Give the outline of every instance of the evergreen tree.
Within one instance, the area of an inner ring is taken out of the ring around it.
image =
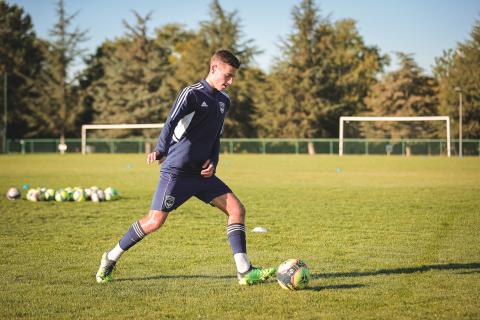
[[[369,109],[368,115],[375,116],[434,116],[438,115],[437,83],[434,78],[425,75],[423,71],[417,64],[411,55],[402,53],[397,53],[400,64],[399,70],[388,73],[383,80],[374,86],[365,101]],[[368,132],[368,137],[380,137],[403,138],[438,137],[438,132],[434,124],[427,122],[405,122],[388,124],[382,123],[375,123],[363,125],[364,129]]]
[[[376,76],[388,61],[387,57],[380,55],[377,48],[366,46],[358,32],[354,21],[349,19],[332,22],[327,18],[322,17],[313,0],[304,0],[292,9],[293,31],[283,43],[282,54],[269,78],[271,93],[266,95],[267,100],[261,104],[259,117],[257,122],[261,127],[261,134],[265,136],[276,136],[297,138],[330,137],[338,135],[338,120],[340,116],[357,114],[365,109],[363,101],[369,89],[376,81]],[[272,115],[276,119],[269,119]]]
[[[459,96],[455,89],[457,88],[461,90],[463,97],[463,121],[462,130],[464,138],[476,139],[480,138],[480,21],[477,21],[473,27],[469,39],[462,43],[459,43],[455,51],[451,50],[445,51],[442,57],[437,58],[434,70],[434,74],[439,83],[440,90],[439,91],[440,109],[442,113],[451,117],[454,126],[453,131],[455,135],[458,135],[459,113]]]
[[[304,0],[292,10],[293,25],[294,30],[283,43],[282,56],[277,63],[270,78],[272,90],[269,90],[266,96],[267,100],[261,108],[261,117],[258,123],[267,122],[263,127],[262,135],[278,137],[290,137],[295,138],[314,137],[318,128],[315,128],[316,109],[323,102],[319,93],[325,83],[318,78],[322,76],[322,64],[329,52],[316,50],[319,42],[328,43],[328,39],[332,34],[330,23],[319,15],[319,11],[313,0]]]
[[[84,55],[84,50],[79,47],[81,43],[85,41],[87,31],[81,31],[78,27],[71,31],[71,25],[78,12],[70,15],[65,12],[64,0],[58,0],[56,10],[58,20],[50,31],[50,34],[53,38],[50,51],[51,66],[50,73],[52,77],[50,83],[52,87],[52,93],[51,97],[52,103],[59,105],[58,114],[58,121],[57,126],[60,132],[60,137],[61,143],[64,143],[65,134],[69,127],[73,129],[77,112],[74,108],[78,105],[75,101],[75,97],[72,93],[72,80],[68,75],[76,58]]]
[[[124,21],[127,32],[125,36],[114,41],[104,43],[96,58],[92,59],[92,64],[89,69],[94,78],[88,90],[90,102],[93,106],[95,112],[94,117],[94,123],[155,123],[164,121],[173,100],[171,89],[167,81],[171,73],[168,48],[162,47],[148,35],[148,23],[151,18],[151,13],[143,17],[135,11],[136,24],[132,26]],[[126,136],[141,133],[141,131],[116,131],[111,130],[97,133],[100,135],[114,137]]]
[[[0,1],[0,74],[1,112],[3,121],[3,108],[4,95],[7,94],[8,115],[8,125],[7,132],[8,138],[19,138],[30,137],[40,132],[44,133],[45,126],[41,123],[44,112],[39,98],[37,81],[39,77],[44,60],[42,49],[42,42],[38,40],[34,31],[30,17],[23,9],[16,5],[9,5],[4,1]],[[5,74],[7,78],[7,92],[4,92],[4,86]],[[5,128],[2,120],[1,126],[4,133]]]

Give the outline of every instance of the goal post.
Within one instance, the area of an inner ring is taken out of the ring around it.
[[[386,121],[390,122],[405,121],[446,121],[447,143],[447,154],[449,158],[451,156],[450,135],[450,120],[449,116],[428,116],[406,117],[368,117],[346,116],[341,116],[339,122],[339,156],[343,156],[344,132],[344,122],[355,121],[361,122],[362,121]]]
[[[86,154],[86,146],[87,130],[104,129],[146,129],[159,128],[163,128],[164,124],[162,123],[158,123],[156,124],[96,124],[82,125],[81,132],[81,148],[82,154]]]

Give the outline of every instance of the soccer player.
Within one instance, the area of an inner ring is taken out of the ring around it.
[[[159,229],[165,222],[170,212],[176,209],[191,197],[195,196],[206,203],[215,206],[227,215],[227,235],[232,251],[237,270],[237,275],[240,285],[248,285],[265,281],[275,273],[275,268],[262,268],[252,266],[246,253],[245,208],[229,187],[214,174],[219,161],[220,139],[226,114],[230,106],[230,99],[224,91],[233,81],[240,62],[229,50],[218,50],[211,58],[209,72],[206,79],[185,88],[181,91],[173,105],[160,135],[154,152],[147,154],[147,164],[157,161],[162,163],[159,182],[153,197],[150,210],[146,216],[133,223],[114,248],[103,254],[96,279],[99,283],[110,283],[115,266],[121,255],[149,234]]]

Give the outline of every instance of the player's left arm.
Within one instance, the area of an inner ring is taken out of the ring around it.
[[[210,177],[214,175],[216,171],[217,165],[218,167],[220,148],[220,138],[223,133],[223,128],[224,130],[223,123],[220,132],[217,134],[216,139],[213,145],[211,154],[210,159],[207,160],[203,163],[202,168],[201,175],[205,177]]]
[[[203,163],[202,168],[201,175],[205,177],[210,177],[214,175],[216,171],[216,167],[218,166],[220,149],[220,138],[223,133],[224,129],[224,124],[222,124],[221,128],[216,137],[216,139],[212,148],[210,159],[207,160]],[[228,100],[225,111],[225,117],[228,112],[230,105],[230,101]]]
[[[220,140],[219,135],[218,135],[214,144],[211,157],[205,161],[202,165],[201,175],[204,177],[210,177],[214,175],[216,170],[217,165],[219,160]]]

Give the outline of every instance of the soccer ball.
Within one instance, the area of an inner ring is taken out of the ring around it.
[[[90,188],[86,188],[85,190],[84,188],[85,196],[86,200],[91,200],[92,190]]]
[[[35,189],[29,189],[26,196],[27,200],[34,202],[36,202],[40,200],[40,194],[39,190]]]
[[[65,190],[61,189],[60,189],[55,192],[55,200],[58,202],[63,202],[68,200],[68,194]]]
[[[107,201],[116,200],[119,198],[119,194],[117,190],[115,188],[109,187],[104,190],[105,198]]]
[[[80,189],[76,189],[73,193],[73,197],[72,195],[73,200],[77,202],[81,202],[86,201],[86,197],[85,193],[83,189],[79,188]]]
[[[67,187],[63,190],[67,193],[67,197],[66,200],[69,201],[73,201],[73,195],[74,189],[70,187]]]
[[[16,187],[12,187],[10,188],[9,188],[6,194],[7,199],[11,200],[15,200],[19,198],[20,198],[21,194],[19,190],[20,189],[14,188]]]
[[[289,259],[279,265],[276,276],[278,282],[282,288],[290,290],[300,290],[306,288],[308,284],[311,277],[309,269],[306,263],[301,260],[297,259]]]
[[[44,194],[45,201],[49,201],[54,200],[55,196],[55,191],[52,189],[50,188],[46,190]]]
[[[93,190],[90,197],[92,202],[98,202],[105,201],[105,194],[103,190],[102,189],[98,189],[94,191]]]

